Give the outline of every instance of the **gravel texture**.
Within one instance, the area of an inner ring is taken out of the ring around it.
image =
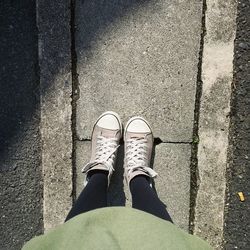
[[[227,203],[225,219],[225,230],[224,234],[225,242],[225,249],[249,249],[250,241],[250,198],[250,183],[249,179],[250,175],[250,96],[250,20],[250,7],[249,0],[241,0],[238,4],[237,30],[236,34],[235,47],[234,70],[233,95],[232,93],[231,107],[230,152],[230,163],[228,169],[227,176],[228,180],[227,185]],[[237,193],[242,191],[245,197],[245,201],[241,202]]]
[[[20,249],[24,242],[36,235],[41,234],[43,230],[42,215],[42,200],[40,140],[39,128],[40,118],[40,109],[39,105],[40,101],[38,69],[36,14],[36,10],[35,1],[22,0],[24,1],[2,1],[0,5],[0,31],[1,35],[0,44],[0,108],[0,207],[0,250],[15,250]]]

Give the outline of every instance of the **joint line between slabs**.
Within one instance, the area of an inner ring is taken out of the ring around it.
[[[202,68],[203,58],[204,42],[206,34],[206,15],[207,7],[206,0],[202,0],[202,11],[201,30],[200,45],[198,66],[197,79],[196,88],[195,105],[194,114],[193,137],[193,141],[199,141],[199,128],[200,108],[200,104],[202,93],[202,84],[203,86],[202,77]],[[190,174],[190,202],[189,225],[189,231],[192,235],[194,232],[195,211],[197,195],[199,188],[199,178],[198,159],[197,154],[198,156],[198,143],[192,143],[191,155]]]

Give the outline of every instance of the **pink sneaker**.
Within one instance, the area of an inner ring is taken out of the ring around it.
[[[150,166],[154,139],[151,128],[146,120],[140,117],[132,117],[127,123],[124,132],[125,153],[124,164],[125,175],[128,185],[133,178],[138,175],[143,175],[147,176],[151,178],[156,178],[157,174]]]
[[[114,166],[116,158],[117,150],[118,149],[120,140],[122,136],[122,124],[119,115],[113,112],[109,111],[104,113],[99,117],[94,125],[91,139],[92,143],[91,152],[91,157],[90,162],[83,167],[82,172],[86,174],[84,184],[85,187],[88,182],[88,173],[93,170],[103,170],[108,171],[108,184],[109,184],[111,176],[114,170]]]

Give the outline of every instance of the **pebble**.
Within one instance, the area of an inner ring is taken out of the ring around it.
[[[239,47],[243,49],[247,49],[248,48],[248,44],[246,43],[241,42],[240,44],[239,42]]]

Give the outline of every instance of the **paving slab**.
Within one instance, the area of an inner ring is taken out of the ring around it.
[[[37,22],[39,33],[39,57],[40,75],[41,97],[41,128],[42,150],[42,164],[44,185],[43,202],[44,229],[48,230],[64,222],[66,216],[72,205],[72,143],[71,120],[72,109],[71,104],[72,85],[71,72],[71,52],[70,19],[71,15],[70,10],[70,1],[64,1],[56,2],[47,0],[43,1],[37,0]]]
[[[191,149],[191,145],[179,144],[161,144],[156,146],[155,153],[154,168],[159,175],[155,182],[155,186],[160,199],[166,204],[171,216],[173,217],[173,221],[179,226],[187,231],[188,231],[189,221],[190,187],[190,167]]]
[[[176,225],[188,231],[189,219],[190,184],[190,168],[191,146],[188,144],[171,144],[163,143],[156,146],[154,152],[154,159],[153,163],[154,169],[158,172],[159,176],[155,181],[155,188],[159,197],[166,206]],[[112,177],[108,195],[108,200],[109,206],[131,206],[131,198],[126,184],[123,177],[124,172],[123,167],[124,149],[122,145],[119,149],[117,162],[114,174]],[[78,141],[76,144],[76,192],[78,197],[83,187],[83,180],[84,176],[81,172],[82,167],[89,161],[90,157],[91,143],[88,141]]]
[[[79,140],[89,139],[91,135],[91,127],[97,116],[107,110],[113,110],[119,113],[124,121],[134,115],[144,116],[152,125],[156,137],[160,137],[165,142],[172,141],[192,142],[194,108],[196,88],[197,70],[200,42],[202,7],[202,1],[183,1],[175,0],[171,1],[159,0],[146,1],[124,0],[116,1],[76,0],[76,41],[77,67],[80,95],[77,105],[77,135]]]
[[[227,1],[215,0],[207,0],[206,23],[206,35],[204,41],[202,64],[202,94],[200,102],[200,119],[199,130],[198,161],[199,184],[196,201],[195,214],[194,233],[207,240],[215,249],[221,249],[223,242],[224,213],[225,201],[226,177],[227,159],[229,124],[231,90],[233,75],[233,63],[234,49],[235,27],[236,3],[234,0]]]

